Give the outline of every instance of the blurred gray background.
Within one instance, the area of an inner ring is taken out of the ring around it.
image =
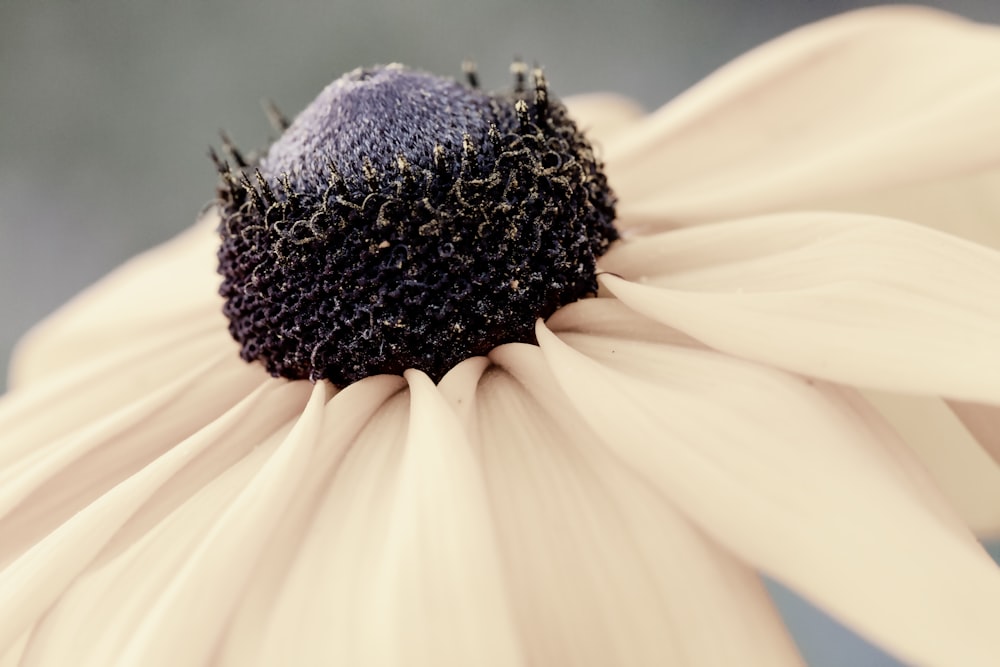
[[[508,64],[515,53],[544,64],[555,92],[560,95],[597,90],[619,91],[655,108],[736,55],[795,26],[870,3],[845,0],[705,0],[576,0],[424,0],[405,4],[379,0],[323,1],[152,0],[0,0],[0,378],[4,377],[10,347],[31,324],[123,260],[187,227],[211,196],[215,178],[205,151],[223,127],[244,147],[264,146],[271,134],[259,101],[268,96],[292,116],[332,79],[355,66],[398,61],[441,74],[459,74],[463,58],[476,59],[486,88],[505,86]],[[897,665],[780,591],[776,592],[813,667]],[[998,0],[944,0],[928,3],[980,20],[1000,22]]]

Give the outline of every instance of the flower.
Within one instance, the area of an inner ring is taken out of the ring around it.
[[[593,96],[568,101],[571,114],[603,153],[623,238],[599,260],[601,295],[566,305],[535,327],[536,343],[509,343],[458,364],[436,385],[421,371],[369,377],[337,391],[330,382],[283,381],[239,360],[217,297],[215,212],[173,242],[133,260],[41,324],[20,344],[0,418],[0,664],[700,665],[792,665],[800,662],[756,575],[759,570],[788,585],[901,658],[925,665],[994,665],[1000,657],[1000,573],[967,526],[986,536],[1000,529],[1000,252],[996,187],[1000,180],[1000,86],[992,69],[1000,46],[998,30],[922,8],[862,10],[798,30],[745,56],[649,117],[619,97]]]

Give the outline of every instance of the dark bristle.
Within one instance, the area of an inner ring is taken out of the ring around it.
[[[478,78],[477,67],[475,61],[467,60],[462,63],[462,67],[467,83],[471,88],[476,89],[480,88],[479,76]]]
[[[237,165],[241,169],[249,166],[248,162],[223,129],[219,132],[222,142],[223,149],[226,153]]]
[[[410,188],[414,182],[414,171],[411,164],[402,153],[397,156],[396,164],[400,177],[397,190],[401,192]]]
[[[446,152],[443,146],[439,144],[436,144],[432,152],[435,170],[440,174],[444,172],[447,168],[446,157]]]
[[[222,160],[213,147],[209,147],[208,153],[219,174],[223,176],[231,172],[228,162]]]
[[[273,101],[269,99],[263,99],[262,105],[269,122],[275,130],[282,133],[290,126],[290,122]]]
[[[528,105],[523,99],[519,99],[515,103],[514,107],[516,112],[520,127],[523,130],[529,127],[530,123],[530,118],[528,112]]]
[[[264,177],[259,168],[255,168],[255,178],[261,197],[265,204],[269,205],[277,200],[271,187]]]
[[[468,160],[474,160],[478,152],[470,134],[464,132],[462,140],[463,154],[463,159]]]
[[[363,160],[363,172],[364,180],[370,191],[374,191],[378,185],[378,175],[371,161],[367,156]]]
[[[338,195],[343,196],[347,194],[348,190],[344,178],[332,160],[328,157],[325,162],[325,165],[328,173],[327,180],[327,186],[333,190]]]
[[[283,192],[286,198],[290,201],[294,201],[297,196],[294,189],[289,176],[287,173],[281,173],[280,180]]]
[[[526,64],[519,58],[515,58],[510,67],[511,72],[514,78],[514,92],[519,93],[524,92],[526,88],[527,70]]]
[[[548,92],[547,83],[542,69],[536,65],[532,72],[535,84],[535,105],[537,113],[544,118],[548,107]]]
[[[245,173],[241,173],[240,184],[243,188],[244,193],[249,199],[251,203],[261,214],[266,210],[266,208],[260,194],[251,182]]]

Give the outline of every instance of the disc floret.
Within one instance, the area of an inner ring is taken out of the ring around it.
[[[224,139],[227,161],[215,157],[221,180],[218,191],[222,241],[219,254],[224,310],[244,360],[262,362],[271,374],[294,379],[329,380],[340,387],[371,375],[418,368],[437,380],[462,359],[483,354],[502,343],[534,341],[534,323],[562,306],[596,292],[596,260],[615,238],[613,197],[593,151],[559,102],[551,97],[541,69],[534,70],[530,89],[523,64],[515,63],[513,91],[489,94],[479,89],[475,68],[465,66],[467,84],[394,65],[355,70],[332,83],[290,125],[275,111],[271,114],[284,133],[260,160],[249,159]]]

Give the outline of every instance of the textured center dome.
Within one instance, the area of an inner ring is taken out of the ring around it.
[[[470,95],[469,89],[456,81],[404,68],[400,64],[386,67],[356,70],[339,78],[324,89],[271,147],[261,164],[262,172],[273,174],[289,173],[294,184],[296,175],[313,174],[317,155],[328,156],[344,179],[358,181],[364,178],[363,165],[366,157],[381,176],[394,172],[398,155],[403,155],[413,165],[427,169],[433,166],[433,151],[438,145],[451,155],[460,151],[466,134],[478,145],[486,138],[491,114],[491,99],[484,95]]]
[[[294,379],[329,380],[340,387],[371,375],[421,369],[437,380],[461,360],[510,342],[533,342],[535,320],[596,291],[595,262],[615,238],[613,197],[591,149],[559,103],[551,99],[540,70],[530,91],[519,67],[512,92],[490,93],[440,77],[392,65],[353,71],[331,84],[301,113],[256,165],[228,146],[235,168],[218,159],[222,243],[219,254],[224,310],[244,360],[262,362],[271,374]]]

